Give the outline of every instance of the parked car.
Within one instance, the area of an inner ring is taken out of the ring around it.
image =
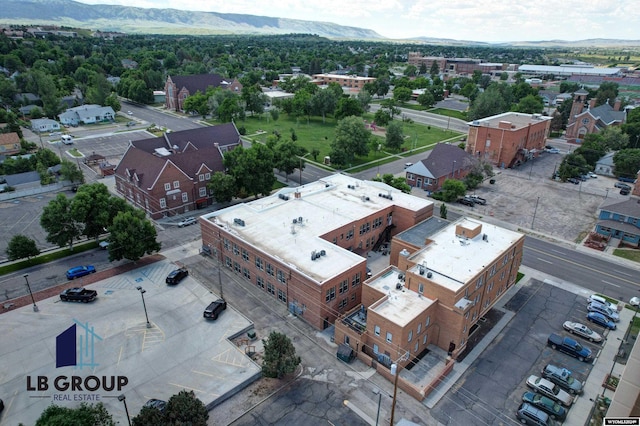
[[[457,200],[458,202],[464,205],[472,207],[476,204],[471,197],[467,196],[464,197]]]
[[[533,392],[525,392],[522,397],[523,402],[530,404],[534,407],[546,412],[552,420],[564,421],[566,418],[567,410],[558,403],[546,396],[540,395]]]
[[[623,195],[629,195],[630,193],[630,189],[624,188],[623,188],[620,190],[620,194]]]
[[[591,178],[597,178],[598,176],[593,172],[588,172],[587,175]]]
[[[413,165],[413,163],[412,162],[408,162],[406,163],[405,163],[404,167],[405,169]]]
[[[581,181],[576,178],[572,177],[567,179],[567,182],[571,183],[576,184],[576,185],[580,183],[580,182]]]
[[[486,199],[483,198],[476,195],[470,195],[469,197],[474,203],[482,205],[486,205]]]
[[[638,307],[640,306],[640,297],[632,297],[630,300],[629,304],[637,308]]]
[[[559,149],[552,147],[549,147],[545,148],[545,150],[547,153],[558,154],[560,153]]]
[[[62,143],[66,145],[71,145],[73,144],[73,140],[72,136],[68,135],[62,135],[61,138]]]
[[[110,243],[107,241],[102,241],[99,243],[99,247],[104,250],[108,249]]]
[[[549,418],[548,414],[528,403],[523,402],[519,407],[516,412],[516,416],[519,421],[523,424],[537,426],[546,426],[550,425]]]
[[[548,397],[555,401],[556,401],[567,407],[571,406],[573,402],[573,397],[548,380],[532,374],[527,380],[526,383],[535,393],[539,393]]]
[[[221,312],[225,310],[227,306],[226,301],[222,299],[218,299],[207,306],[203,314],[204,318],[216,320]]]
[[[178,284],[178,283],[189,275],[188,270],[185,268],[180,268],[170,272],[166,278],[166,283],[172,285]]]
[[[197,219],[192,217],[190,218],[186,218],[178,222],[178,227],[183,227],[198,223],[197,222]]]
[[[97,291],[79,287],[72,288],[63,290],[60,294],[60,299],[63,301],[74,301],[86,303],[90,302],[95,300],[97,296]]]
[[[166,408],[167,404],[167,402],[163,400],[155,399],[149,399],[144,405],[144,407],[155,409],[160,410],[158,411],[164,412]]]
[[[133,115],[133,112],[131,111],[127,111],[128,116],[129,115]]]
[[[583,324],[576,322],[567,321],[563,323],[563,328],[572,334],[574,334],[590,341],[598,343],[602,341],[602,336],[594,331],[590,328]]]
[[[570,338],[553,333],[548,336],[548,344],[553,350],[558,350],[576,358],[582,362],[591,360],[592,354],[591,350],[582,346],[578,342]]]
[[[84,266],[80,266],[74,267],[66,271],[66,276],[69,281],[70,280],[94,273],[96,272],[94,265],[88,265]]]
[[[634,177],[626,177],[620,176],[619,178],[618,176],[618,181],[622,182],[635,183],[636,183],[636,178]]]
[[[613,311],[617,311],[618,305],[614,303],[610,302],[604,297],[597,294],[591,294],[587,300],[587,304],[594,302],[602,304],[608,307]]]
[[[617,311],[612,309],[608,306],[597,302],[593,302],[588,304],[587,309],[590,312],[598,312],[609,318],[611,320],[615,322],[619,322],[619,315]]]
[[[583,392],[584,383],[581,382],[574,378],[570,370],[550,364],[547,364],[542,370],[542,377],[561,387],[566,391],[573,395],[580,394]]]
[[[589,312],[586,317],[589,321],[611,330],[615,330],[617,328],[615,323],[608,318],[604,315],[598,312]]]
[[[625,183],[621,182],[616,182],[614,185],[614,187],[623,189],[624,188],[631,190],[631,186]]]

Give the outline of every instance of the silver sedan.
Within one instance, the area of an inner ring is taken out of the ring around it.
[[[563,328],[572,334],[579,336],[592,342],[601,342],[603,338],[602,336],[585,325],[577,322],[567,321],[563,323]]]

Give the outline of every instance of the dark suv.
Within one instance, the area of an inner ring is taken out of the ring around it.
[[[180,281],[188,276],[188,270],[185,268],[182,268],[171,271],[166,278],[166,283],[172,285],[178,284]]]
[[[207,306],[203,314],[204,318],[216,320],[222,311],[226,310],[227,305],[225,299],[218,299]]]

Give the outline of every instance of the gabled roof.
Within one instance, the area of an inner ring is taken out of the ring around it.
[[[0,145],[17,144],[21,143],[20,142],[20,138],[17,132],[11,132],[9,133],[0,133]]]
[[[453,170],[458,170],[466,168],[472,165],[474,161],[473,157],[457,146],[442,143],[436,145],[427,158],[407,168],[405,172],[413,173],[417,175],[433,178],[437,178],[451,174]]]
[[[598,118],[608,125],[617,122],[623,122],[625,118],[625,111],[615,111],[612,106],[607,103],[604,104],[599,106],[588,110],[588,111],[593,117]]]
[[[623,201],[612,199],[609,202],[605,201],[601,206],[601,210],[607,211],[613,213],[615,213],[629,217],[640,218],[640,199],[634,198],[630,198]]]
[[[216,74],[201,74],[197,75],[177,76],[170,76],[171,81],[176,85],[178,91],[185,87],[188,90],[190,94],[194,94],[199,90],[202,94],[206,93],[208,87],[219,87],[224,80],[223,76]]]
[[[604,165],[613,166],[614,164],[613,158],[615,154],[615,152],[611,152],[606,154],[602,157],[595,163],[598,165]]]

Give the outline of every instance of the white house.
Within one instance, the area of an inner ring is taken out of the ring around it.
[[[107,121],[113,121],[115,118],[115,113],[110,105],[105,107],[97,105],[93,105],[84,105],[67,109],[66,111],[58,116],[62,124],[76,126],[79,124],[90,124]]]
[[[44,133],[46,132],[59,131],[61,126],[57,121],[47,118],[43,118],[39,119],[31,119],[31,127],[34,132]]]

